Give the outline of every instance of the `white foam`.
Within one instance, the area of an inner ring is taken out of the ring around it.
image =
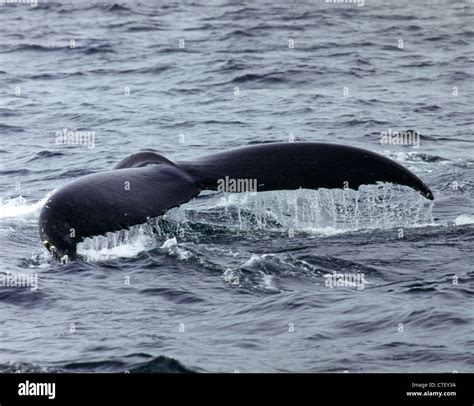
[[[87,261],[96,262],[111,260],[119,258],[132,258],[141,253],[157,247],[157,237],[159,234],[154,227],[156,224],[153,220],[143,225],[134,226],[127,230],[123,230],[113,233],[108,233],[104,236],[95,236],[91,238],[87,238],[77,246],[77,253]],[[187,261],[193,256],[192,252],[187,250],[178,244],[176,237],[166,239],[159,249],[164,253],[177,258],[179,260]]]
[[[82,242],[77,245],[77,253],[88,261],[96,262],[105,261],[118,258],[132,258],[136,256],[140,253],[148,250],[154,247],[156,242],[151,226],[146,224],[132,227],[128,230],[123,230],[119,232],[109,233],[105,236],[98,236],[91,238],[87,238]]]
[[[223,280],[227,283],[236,286],[240,286],[240,278],[239,271],[236,269],[231,268],[227,268],[224,272],[222,276]]]
[[[459,215],[455,220],[455,224],[458,225],[474,224],[474,215],[470,215],[464,214],[463,215]]]
[[[266,274],[262,272],[262,277],[259,286],[261,288],[268,291],[278,291],[279,289],[275,286],[274,281],[274,276],[269,274]]]
[[[27,217],[37,215],[40,209],[42,208],[54,191],[49,193],[39,201],[35,202],[30,202],[25,198],[21,195],[15,198],[2,199],[0,202],[0,218],[4,218]]]
[[[246,261],[242,264],[242,267],[251,267],[262,262],[264,259],[265,255],[258,255],[254,254],[252,255],[251,255],[250,259]]]
[[[177,241],[175,237],[174,237],[167,240],[166,240],[160,248],[163,249],[168,249],[172,247],[177,245]]]
[[[173,253],[179,260],[183,260],[186,261],[190,259],[194,255],[189,251],[184,249],[177,246]]]
[[[143,236],[142,238],[138,238],[132,242],[126,243],[109,248],[105,247],[99,250],[90,248],[88,249],[82,249],[78,248],[78,254],[84,257],[88,261],[97,262],[120,258],[132,258],[145,251],[151,248],[150,242],[147,237]]]
[[[186,261],[192,258],[193,254],[192,252],[185,249],[185,248],[178,245],[176,238],[172,238],[165,241],[165,242],[160,249],[167,250],[168,255],[176,257],[179,260]]]
[[[299,231],[304,233],[307,234],[319,236],[332,236],[345,233],[352,232],[352,230],[340,229],[338,229],[334,227],[328,227],[302,227]],[[297,234],[295,231],[295,236],[297,236]],[[358,230],[361,231],[363,230]]]

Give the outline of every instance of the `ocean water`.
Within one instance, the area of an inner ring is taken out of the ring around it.
[[[0,4],[0,282],[0,372],[20,371],[183,372],[473,372],[474,216],[473,1],[369,1],[357,4],[334,4],[321,1],[268,1],[41,2],[37,4]],[[49,257],[38,236],[37,216],[48,195],[79,176],[107,169],[129,154],[151,147],[173,161],[259,142],[290,140],[332,142],[374,150],[405,165],[430,186],[436,196],[433,204],[410,189],[387,184],[362,187],[359,191],[325,190],[276,191],[256,194],[206,194],[149,222],[126,231],[83,241],[78,250],[86,259],[62,265]],[[421,136],[414,145],[383,145],[381,134],[415,129]],[[85,132],[91,137],[83,144],[58,144],[60,132]],[[329,282],[336,275],[359,275],[359,284],[331,287]],[[32,286],[7,286],[7,276],[29,275]]]

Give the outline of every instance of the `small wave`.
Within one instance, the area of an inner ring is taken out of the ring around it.
[[[150,295],[156,297],[160,297],[166,299],[166,300],[176,304],[188,304],[188,305],[205,302],[205,300],[199,296],[194,292],[181,289],[158,287],[154,288],[147,288],[140,291],[141,294]]]
[[[221,278],[230,285],[255,291],[262,291],[268,293],[277,293],[281,292],[276,283],[275,275],[270,272],[265,271],[267,266],[266,255],[259,255],[253,254],[250,259],[246,261],[239,267],[226,269]]]
[[[429,329],[434,327],[435,328],[441,325],[446,326],[447,329],[450,325],[454,328],[459,325],[469,324],[469,321],[460,314],[455,311],[448,311],[429,309],[422,310],[416,310],[410,313],[406,318],[406,324],[412,323],[418,326],[416,327]]]
[[[159,356],[149,361],[134,365],[129,371],[132,373],[190,373],[194,372],[194,371],[186,367],[177,360],[175,359],[163,356]]]
[[[82,76],[85,74],[82,72],[74,72],[70,73],[60,72],[54,72],[56,73],[51,73],[29,74],[25,74],[25,78],[37,80],[54,80],[77,76]]]
[[[35,153],[34,157],[29,160],[28,162],[34,161],[37,160],[41,160],[41,159],[54,157],[63,156],[64,154],[58,151],[55,151],[43,150],[36,153]]]
[[[257,34],[255,34],[249,30],[236,29],[236,30],[223,34],[221,38],[219,40],[224,41],[235,38],[252,38],[257,36]]]
[[[0,302],[4,304],[10,304],[28,306],[35,306],[44,305],[50,302],[53,298],[45,293],[40,289],[32,289],[29,287],[5,287],[0,289]]]
[[[76,169],[68,169],[63,172],[59,173],[61,174],[54,173],[54,177],[50,178],[56,180],[65,178],[69,180],[90,174],[94,172],[94,171],[87,169],[78,168]]]
[[[23,127],[19,126],[9,125],[0,123],[0,130],[5,130],[9,132],[25,132],[25,130]]]
[[[183,365],[176,359],[164,356],[154,357],[148,354],[132,354],[122,358],[102,360],[83,361],[79,361],[66,364],[58,369],[58,372],[68,372],[72,371],[79,372],[111,372],[134,373],[188,373],[195,372]],[[141,358],[146,358],[146,361],[137,361]],[[131,358],[135,360],[132,361],[128,360]]]
[[[436,66],[436,63],[435,63],[431,61],[417,61],[415,62],[408,63],[406,64],[400,65],[401,68],[416,68],[431,67]],[[440,107],[439,106],[435,106],[435,110],[440,109]],[[427,109],[427,111],[432,111],[431,109]]]
[[[118,69],[114,68],[110,69],[102,68],[78,72],[74,72],[66,76],[89,75],[93,74],[104,75],[114,75],[137,74],[160,74],[166,70],[170,69],[171,65],[161,65],[159,66],[145,67],[134,69]]]
[[[409,24],[411,25],[393,25],[386,28],[387,30],[387,32],[391,32],[399,30],[408,31],[418,31],[422,30],[422,27],[419,25],[413,24]]]
[[[193,373],[194,371],[185,366],[177,360],[173,358],[165,356],[161,356],[155,357],[151,355],[138,353],[115,359],[68,362],[58,366],[43,366],[36,364],[20,362],[8,362],[0,365],[0,373],[45,373],[90,372],[141,373]]]
[[[216,66],[218,67],[213,67],[211,71],[216,72],[235,72],[240,71],[246,68],[247,68],[247,64],[236,59],[228,59],[226,60],[221,62]]]
[[[193,47],[180,48],[176,46],[164,46],[161,44],[157,44],[152,46],[152,48],[157,49],[160,54],[170,54],[181,53],[198,54],[199,52],[198,50],[191,48]]]
[[[105,11],[107,12],[122,13],[132,13],[133,11],[129,8],[123,5],[117,3],[110,5],[107,4],[103,5],[97,5]]]
[[[4,108],[0,108],[0,117],[15,117],[19,115],[19,112],[13,109]],[[0,73],[1,75],[1,71]]]
[[[351,127],[363,125],[367,125],[371,127],[378,126],[376,127],[385,126],[390,123],[384,121],[372,119],[352,119],[340,123],[339,125],[342,126],[347,127],[345,126]]]
[[[0,373],[45,373],[52,372],[51,368],[24,362],[7,362],[0,365]]]
[[[83,47],[78,47],[78,49],[87,55],[101,54],[108,53],[115,53],[114,49],[111,45],[107,44],[102,44],[102,45],[86,47],[82,48]]]
[[[308,255],[297,257],[290,255],[278,253],[270,253],[268,254],[252,254],[250,258],[241,264],[232,268],[228,268],[223,272],[222,279],[229,285],[254,292],[271,293],[280,293],[284,288],[279,285],[284,284],[288,279],[304,281],[305,284],[320,285],[325,285],[325,280],[323,277],[334,272],[345,272],[349,269],[354,273],[361,273],[365,275],[374,275],[379,274],[377,270],[359,263],[340,259],[335,257],[331,257]],[[365,280],[363,285],[371,285],[374,283]]]
[[[68,44],[63,44],[55,46],[51,45],[29,44],[19,44],[10,47],[5,50],[4,53],[19,52],[39,52],[43,53],[48,52],[61,52],[65,51],[70,52],[80,52],[89,55],[107,53],[111,53],[115,52],[112,46],[108,44],[103,44],[96,46],[79,46],[75,49],[71,50]]]
[[[38,52],[53,52],[62,51],[68,48],[68,47],[67,43],[61,46],[48,46],[37,44],[20,44],[9,47],[6,51],[3,52],[19,52],[23,51]]]
[[[441,110],[441,107],[437,105],[433,104],[425,104],[413,110],[413,111],[417,113],[432,112]]]
[[[406,130],[405,133],[411,132],[412,133],[417,133],[419,136],[421,140],[433,141],[437,142],[438,140],[438,138],[434,136],[423,134],[414,130]]]
[[[161,26],[155,23],[156,24],[142,25],[134,25],[127,28],[126,31],[135,33],[136,32],[142,32],[159,31],[163,31],[166,29]]]
[[[9,170],[0,171],[0,174],[5,175],[12,176],[14,175],[18,177],[21,176],[25,176],[31,173],[31,171],[27,169],[23,168],[24,169],[20,169],[14,170],[15,169]]]
[[[249,73],[247,74],[240,75],[232,79],[231,83],[241,84],[255,82],[259,83],[268,84],[285,83],[286,79],[285,79],[284,75],[276,73],[272,74],[253,74]]]
[[[451,37],[451,35],[445,34],[441,34],[443,35],[439,35],[429,36],[424,38],[424,41],[435,42],[441,42],[445,40],[449,40]]]
[[[222,19],[226,18],[230,18],[233,20],[245,19],[254,15],[259,12],[258,8],[251,7],[244,3],[243,7],[238,9],[229,11],[225,11],[220,17]]]

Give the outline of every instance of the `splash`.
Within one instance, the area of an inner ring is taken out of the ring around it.
[[[145,224],[134,226],[129,229],[87,239],[78,244],[78,254],[89,261],[104,261],[117,258],[130,258],[153,248],[160,248],[160,252],[187,261],[193,257],[193,253],[186,249],[187,242],[218,233],[277,232],[304,232],[321,235],[329,235],[360,230],[383,229],[398,227],[413,227],[432,224],[432,204],[412,190],[402,186],[382,184],[375,186],[361,187],[358,191],[348,190],[316,190],[277,191],[248,194],[219,193],[207,196],[203,199],[196,199],[178,208],[172,209],[163,216],[148,220]],[[235,271],[230,270],[226,275],[231,279]],[[178,244],[178,240],[185,244]]]
[[[96,262],[105,261],[118,258],[132,258],[136,256],[140,253],[151,249],[155,244],[155,240],[153,228],[151,224],[147,223],[139,226],[134,226],[129,229],[107,234],[103,236],[95,236],[91,238],[87,238],[77,246],[77,253],[87,261]]]
[[[179,245],[175,236],[166,240],[160,248],[161,251],[167,253],[171,256],[173,256],[180,260],[186,261],[193,257],[192,253]]]
[[[118,258],[132,258],[145,251],[158,247],[157,243],[164,238],[167,238],[161,246],[160,250],[181,260],[188,260],[192,254],[180,247],[176,238],[172,235],[177,235],[179,231],[175,227],[175,225],[166,223],[160,216],[159,218],[151,219],[144,224],[130,227],[129,229],[116,232],[110,232],[103,236],[96,236],[84,239],[85,240],[77,245],[77,253],[87,261],[94,262],[105,261]]]
[[[179,222],[193,222],[200,218],[213,225],[223,225],[227,228],[243,231],[259,230],[293,232],[301,231],[326,235],[331,235],[336,233],[375,229],[387,229],[397,227],[415,227],[433,224],[432,210],[433,204],[408,187],[385,184],[363,186],[357,191],[349,189],[330,189],[261,192],[254,194],[218,194],[212,203],[207,201],[207,207],[196,200],[167,213],[166,218]]]
[[[44,206],[48,199],[54,192],[53,190],[40,200],[40,201],[32,203],[28,201],[25,197],[21,196],[21,195],[15,198],[9,198],[0,200],[0,219],[6,218],[25,217],[29,217],[38,214],[39,210]]]

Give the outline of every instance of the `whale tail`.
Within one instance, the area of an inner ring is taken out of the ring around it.
[[[226,190],[224,180],[241,181],[240,185],[253,185],[257,191],[332,188],[345,188],[358,189],[360,185],[381,182],[389,182],[408,186],[418,191],[428,199],[433,199],[433,193],[419,178],[401,165],[376,153],[357,148],[332,144],[312,143],[271,143],[251,146],[205,156],[195,160],[174,163],[154,152],[142,152],[126,158],[117,164],[113,170],[84,176],[61,188],[51,196],[43,208],[39,220],[39,231],[44,244],[55,256],[60,258],[66,255],[71,259],[76,256],[76,244],[85,238],[115,231],[146,222],[148,218],[155,217],[190,200],[204,190]],[[237,188],[229,191],[248,191]]]

